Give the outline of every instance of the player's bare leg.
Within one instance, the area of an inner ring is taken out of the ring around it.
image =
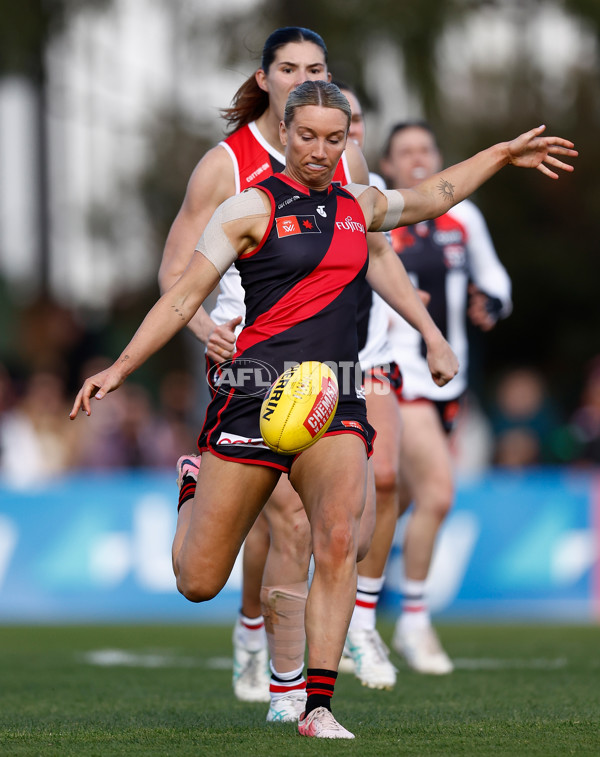
[[[389,659],[389,653],[376,628],[376,614],[377,604],[385,579],[384,572],[394,533],[398,511],[398,466],[401,437],[401,422],[396,395],[383,382],[370,380],[365,383],[368,419],[377,430],[377,437],[371,459],[375,477],[376,505],[376,518],[374,534],[368,553],[358,564],[357,598],[349,628],[344,653],[344,660],[351,660],[353,670],[363,685],[373,688],[392,689],[396,681],[396,669]]]
[[[366,452],[362,440],[350,433],[336,436],[325,437],[300,455],[292,467],[290,480],[302,498],[311,526],[313,552],[315,568],[307,602],[305,621],[308,649],[307,703],[305,715],[299,722],[299,731],[309,736],[313,718],[327,718],[339,663],[355,599],[356,583],[356,562],[361,516],[364,507],[369,477]]]
[[[213,598],[225,585],[244,540],[278,480],[280,472],[270,467],[224,461],[205,451],[202,458],[194,500],[181,507],[178,526],[173,546],[173,565],[179,591],[191,601],[200,602]]]
[[[233,676],[232,680],[235,696],[242,701],[269,701],[269,657],[263,618],[260,605],[261,580],[269,544],[268,525],[261,511],[250,531],[243,546],[243,560],[242,603],[233,631]],[[184,455],[178,460],[179,512],[176,532],[173,544],[173,561],[175,570],[175,556],[179,551],[188,528],[201,460],[200,456]]]
[[[265,508],[264,513],[270,528],[271,544],[266,562],[261,593],[261,600],[271,658],[270,705],[267,717],[267,722],[288,722],[297,721],[305,706],[306,698],[306,685],[304,674],[305,640],[304,618],[308,586],[308,571],[312,549],[310,527],[302,502],[285,475],[279,481]]]
[[[419,672],[439,675],[453,672],[452,663],[442,648],[431,624],[425,593],[425,586],[439,529],[452,504],[454,493],[452,466],[447,438],[434,405],[425,401],[401,404],[406,444],[402,445],[401,462],[401,474],[406,493],[399,504],[402,513],[413,500],[413,510],[409,517],[404,536],[403,558],[404,562],[404,592],[403,611],[397,622],[392,644],[406,658],[409,665]]]
[[[242,578],[241,607],[235,622],[232,636],[233,654],[233,676],[232,681],[234,693],[238,700],[251,702],[268,702],[270,674],[269,669],[269,655],[264,621],[260,601],[260,595],[263,571],[269,548],[269,527],[263,510],[257,518],[244,542],[242,553]]]

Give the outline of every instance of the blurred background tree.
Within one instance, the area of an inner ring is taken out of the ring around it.
[[[224,75],[237,86],[219,86],[220,107],[228,106],[236,87],[259,65],[262,46],[269,33],[279,26],[300,25],[317,30],[327,42],[331,72],[357,88],[367,115],[367,159],[375,171],[384,137],[394,121],[410,117],[426,117],[437,132],[446,163],[452,163],[543,122],[551,132],[571,138],[581,153],[574,173],[553,183],[539,174],[505,170],[482,188],[474,198],[484,213],[498,251],[513,280],[514,314],[483,339],[474,333],[473,382],[483,396],[493,376],[508,364],[529,363],[541,368],[564,407],[575,405],[584,364],[599,351],[600,313],[597,293],[600,265],[596,252],[598,184],[595,173],[600,151],[596,137],[600,120],[600,3],[593,0],[371,0],[368,5],[358,0],[256,0],[239,0],[222,9],[216,2],[154,0],[143,7],[159,8],[172,31],[172,98],[149,112],[141,133],[147,147],[138,172],[120,187],[119,194],[91,208],[85,223],[106,237],[105,249],[118,248],[114,211],[135,196],[143,209],[148,250],[144,276],[133,277],[134,266],[116,283],[111,305],[95,307],[94,319],[103,329],[114,321],[110,314],[128,312],[133,323],[157,294],[155,276],[166,234],[184,195],[186,183],[199,157],[224,134],[217,107],[191,109],[188,102]],[[41,99],[44,91],[44,47],[77,20],[87,5],[97,17],[124,6],[124,0],[98,2],[2,0],[3,24],[0,30],[0,73],[18,69],[38,82]],[[110,255],[100,247],[99,263]],[[121,292],[125,279],[130,280],[130,291]]]

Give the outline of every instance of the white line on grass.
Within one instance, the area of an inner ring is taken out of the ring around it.
[[[163,668],[170,667],[174,668],[185,667],[200,667],[212,669],[231,669],[233,664],[232,659],[227,657],[197,658],[185,657],[172,653],[143,652],[111,648],[92,650],[78,656],[86,664],[104,667],[116,667]]]
[[[493,670],[520,669],[553,670],[563,668],[567,666],[568,662],[566,658],[562,657],[561,658],[547,659],[542,658],[520,659],[486,658],[453,658],[455,668],[467,670],[484,670],[488,671]]]

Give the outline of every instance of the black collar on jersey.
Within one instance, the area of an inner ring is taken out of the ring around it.
[[[274,176],[298,191],[308,196],[315,197],[322,197],[327,195],[333,191],[333,185],[331,182],[326,190],[315,190],[305,186],[296,181],[287,175],[282,173],[276,173]]]

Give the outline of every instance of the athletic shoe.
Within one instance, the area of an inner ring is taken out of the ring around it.
[[[396,625],[392,641],[393,648],[406,659],[407,664],[416,671],[423,674],[444,675],[451,673],[454,669],[454,665],[442,647],[435,630],[430,626],[421,629],[408,631],[404,628],[400,618]]]
[[[233,687],[235,696],[239,700],[249,702],[270,702],[270,677],[268,649],[266,644],[257,650],[250,650],[241,643],[238,632],[239,619],[234,627],[233,640]]]
[[[307,696],[305,690],[295,690],[271,702],[267,716],[267,722],[280,722],[284,723],[291,722],[298,722],[299,718],[303,713],[305,708]]]
[[[305,718],[301,716],[298,722],[298,731],[300,735],[310,737],[336,739],[353,739],[356,737],[337,722],[330,710],[324,707],[318,707],[310,712]]]
[[[197,481],[198,473],[201,460],[201,456],[189,455],[184,455],[179,458],[176,465],[177,473],[177,484],[178,488],[181,488],[184,477],[191,477],[195,481]]]
[[[355,668],[354,661],[350,653],[346,642],[338,667],[338,673],[348,673],[355,674]]]
[[[348,629],[346,647],[354,663],[355,674],[364,686],[374,689],[392,689],[396,682],[396,669],[389,659],[389,650],[382,640],[376,629],[370,630],[363,629],[355,630]]]

